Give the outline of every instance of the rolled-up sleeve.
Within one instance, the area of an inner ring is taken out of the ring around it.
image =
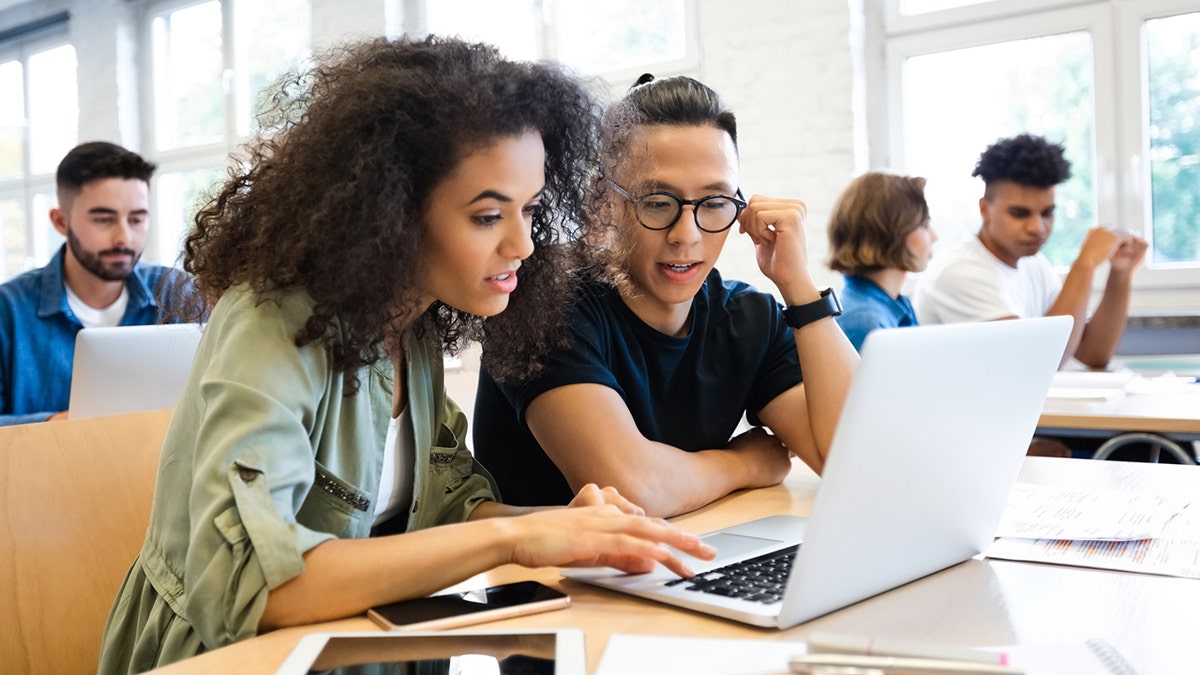
[[[293,338],[295,328],[286,318],[287,312],[271,301],[242,310],[256,319],[222,321],[218,313],[210,324],[200,356],[205,366],[191,376],[200,380],[184,394],[198,398],[180,403],[197,418],[193,438],[182,441],[195,443],[193,478],[188,499],[190,534],[183,576],[184,584],[184,614],[210,648],[255,635],[269,592],[304,571],[304,553],[335,535],[313,530],[297,523],[296,517],[315,480],[316,464],[310,430],[328,384],[328,366],[322,346],[296,348]]]

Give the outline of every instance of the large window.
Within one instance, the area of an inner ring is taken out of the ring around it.
[[[1200,71],[1200,0],[1005,0],[888,0],[886,27],[887,143],[875,146],[874,164],[928,177],[927,194],[943,247],[975,233],[979,224],[978,203],[983,184],[969,175],[980,152],[996,139],[1024,132],[1036,133],[1066,145],[1074,176],[1058,190],[1059,216],[1053,236],[1043,250],[1057,265],[1070,265],[1088,228],[1100,225],[1131,228],[1149,239],[1153,249],[1137,280],[1140,286],[1200,286]]]
[[[3,254],[0,258],[0,281],[45,263],[64,239],[53,230],[47,216],[48,211],[57,202],[54,193],[54,172],[63,155],[77,143],[78,111],[75,50],[62,35],[25,40],[0,46],[0,236],[3,242]]]
[[[583,73],[604,76],[615,83],[626,84],[644,70],[677,71],[693,67],[697,61],[691,0],[611,0],[607,2],[569,2],[542,0],[426,0],[424,17],[426,32],[461,36],[496,44],[508,57],[522,59],[548,58],[559,61]]]
[[[164,264],[174,264],[198,204],[223,177],[227,159],[241,141],[257,130],[255,114],[261,93],[280,75],[301,65],[311,51],[311,16],[309,0],[180,0],[150,4],[146,19],[146,39],[148,58],[144,64],[149,124],[144,142],[148,157],[160,165],[152,190],[154,224],[145,259]]]

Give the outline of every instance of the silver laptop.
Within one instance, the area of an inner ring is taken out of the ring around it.
[[[682,581],[663,568],[648,575],[627,575],[608,568],[565,571],[568,578],[760,626],[788,628],[971,558],[990,542],[1032,436],[1073,322],[1070,317],[1041,318],[874,331],[868,336],[834,438],[810,518],[772,516],[711,533],[704,538],[718,550],[717,561],[686,560],[698,576]],[[782,573],[778,587],[762,580]],[[739,565],[752,568],[746,581]]]
[[[188,376],[201,334],[201,324],[164,324],[156,325],[85,328],[77,332],[69,404],[69,418],[74,419],[175,407]]]

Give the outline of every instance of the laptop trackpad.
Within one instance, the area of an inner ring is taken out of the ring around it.
[[[741,556],[752,551],[769,549],[778,547],[782,543],[781,540],[747,536],[723,532],[719,532],[703,537],[701,540],[717,549],[717,562],[732,558]],[[711,565],[707,560],[704,564]]]

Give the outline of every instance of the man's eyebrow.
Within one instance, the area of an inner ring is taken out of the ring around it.
[[[663,191],[675,193],[680,192],[678,187],[664,182],[656,181],[650,181],[643,186],[643,189],[648,192]],[[737,190],[730,185],[723,182],[715,182],[702,186],[701,190],[714,194],[719,192],[724,193],[731,193]]]
[[[105,215],[117,215],[117,210],[107,207],[94,207],[90,209],[86,212],[90,214]]]

